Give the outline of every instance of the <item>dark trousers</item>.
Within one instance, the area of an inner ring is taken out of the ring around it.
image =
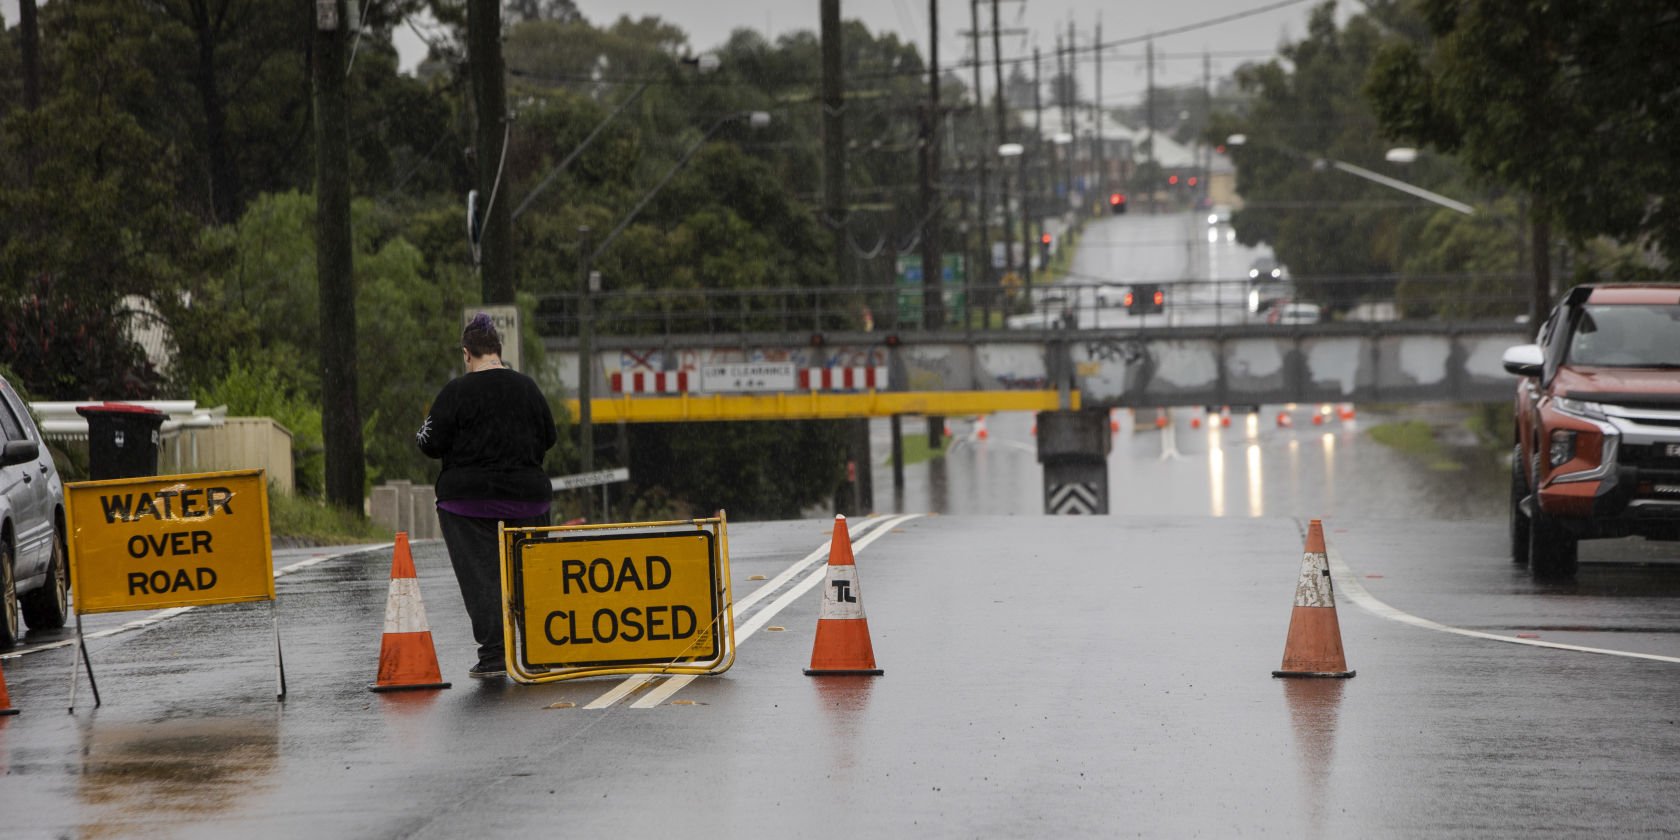
[[[440,509],[438,513],[441,529],[478,645],[478,659],[481,664],[503,664],[505,647],[498,543],[498,520],[459,516]],[[549,516],[545,516],[506,521],[507,527],[541,527],[550,524]]]

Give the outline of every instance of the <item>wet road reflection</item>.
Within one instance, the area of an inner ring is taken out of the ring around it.
[[[1311,836],[1326,836],[1329,785],[1335,761],[1336,735],[1340,708],[1347,681],[1339,679],[1280,679],[1289,716],[1300,780],[1301,801],[1296,804],[1297,813],[1307,814],[1307,825],[1312,828]]]
[[[92,714],[80,723],[81,745],[77,792],[86,809],[78,831],[82,837],[129,837],[154,833],[161,826],[146,823],[159,818],[164,825],[223,818],[265,794],[273,785],[269,777],[276,769],[279,753],[279,711],[272,714],[240,718],[197,718],[101,725]]]
[[[1228,428],[1198,408],[1169,411],[1166,428],[1153,427],[1154,412],[1121,411],[1108,464],[1112,514],[1396,518],[1503,519],[1505,497],[1497,464],[1472,460],[1456,470],[1438,470],[1374,441],[1363,429],[1398,418],[1370,415],[1345,420],[1333,414],[1314,425],[1315,406],[1263,406],[1259,412],[1235,414]],[[903,492],[893,491],[890,463],[876,464],[877,511],[1034,515],[1043,514],[1042,467],[1037,463],[1032,414],[998,414],[987,418],[987,438],[977,437],[975,418],[952,418],[953,436],[943,455],[906,468]],[[874,425],[876,453],[890,452],[889,426],[883,420]],[[1275,419],[1280,412],[1298,417],[1293,426],[1280,426]]]

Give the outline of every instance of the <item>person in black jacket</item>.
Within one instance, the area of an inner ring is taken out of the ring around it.
[[[478,645],[478,662],[469,671],[469,677],[505,676],[505,642],[503,630],[498,545],[498,521],[513,527],[548,526],[553,489],[542,467],[545,452],[558,440],[555,425],[546,399],[532,378],[504,366],[500,356],[503,343],[489,316],[479,312],[464,329],[461,339],[467,373],[452,380],[441,389],[415,439],[422,452],[443,462],[435,487],[440,525]]]

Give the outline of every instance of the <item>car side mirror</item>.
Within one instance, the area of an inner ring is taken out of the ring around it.
[[[25,463],[36,460],[39,455],[39,447],[36,442],[29,440],[8,441],[0,453],[0,468]]]
[[[1514,375],[1524,377],[1537,377],[1542,374],[1544,359],[1542,350],[1536,343],[1509,347],[1502,356],[1504,370]]]

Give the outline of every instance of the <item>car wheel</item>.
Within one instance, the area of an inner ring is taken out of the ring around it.
[[[1578,558],[1578,540],[1553,517],[1546,514],[1537,504],[1529,522],[1529,564],[1532,575],[1537,579],[1556,579],[1573,577],[1577,570]],[[1538,487],[1539,482],[1536,478],[1534,486]]]
[[[13,549],[9,543],[0,539],[0,648],[8,648],[16,644],[22,632],[16,586]]]
[[[1521,503],[1529,493],[1524,467],[1524,460],[1519,443],[1513,450],[1511,470],[1510,529],[1511,557],[1514,563],[1521,565],[1529,563],[1530,543],[1530,526],[1529,517],[1522,512]]]
[[[23,617],[31,630],[59,629],[64,626],[68,617],[69,578],[66,553],[62,535],[55,530],[47,580],[44,585],[23,596],[21,604]]]

